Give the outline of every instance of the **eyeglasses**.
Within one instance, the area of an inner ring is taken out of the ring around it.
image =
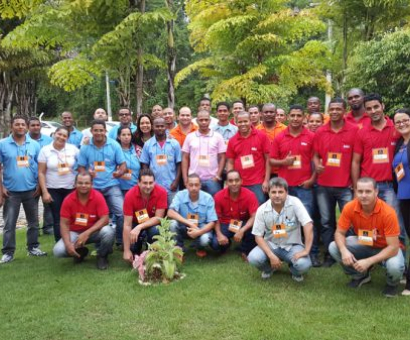
[[[394,123],[396,125],[394,126],[407,125],[410,121],[410,119],[403,119],[402,121],[398,121]]]

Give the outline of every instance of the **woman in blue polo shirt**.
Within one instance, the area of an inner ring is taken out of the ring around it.
[[[132,143],[132,130],[128,127],[120,127],[118,130],[117,140],[121,146],[126,162],[127,171],[119,180],[121,189],[124,195],[128,192],[128,190],[137,184],[139,172],[141,167],[140,163],[135,150],[135,147]]]
[[[401,213],[403,217],[404,225],[408,236],[410,236],[410,168],[409,164],[410,158],[410,150],[408,144],[410,140],[410,110],[404,108],[396,111],[394,117],[394,122],[396,130],[401,136],[396,145],[394,158],[393,161],[393,169],[397,183],[397,197],[399,200]],[[406,284],[405,289],[402,293],[402,295],[410,295],[410,262],[409,264],[406,276]]]

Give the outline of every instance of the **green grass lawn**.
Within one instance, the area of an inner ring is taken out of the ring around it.
[[[380,294],[385,283],[383,270],[379,268],[372,272],[373,282],[356,291],[345,287],[348,279],[337,265],[330,269],[312,269],[301,284],[293,282],[285,266],[269,280],[262,282],[258,271],[242,261],[234,251],[222,257],[212,256],[197,260],[192,250],[187,256],[183,270],[187,275],[184,280],[165,286],[144,287],[137,284],[137,275],[122,261],[120,252],[116,251],[110,259],[110,268],[106,271],[98,271],[95,267],[95,258],[89,258],[83,264],[74,265],[71,259],[57,259],[50,256],[42,258],[30,258],[25,255],[25,231],[18,231],[18,251],[13,262],[0,266],[1,307],[0,339],[192,339],[361,339],[410,339],[410,331],[408,326],[410,311],[410,298],[400,296],[393,299],[386,299]],[[42,249],[52,254],[53,237],[41,236]]]

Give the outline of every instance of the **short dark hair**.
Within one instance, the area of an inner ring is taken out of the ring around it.
[[[15,120],[20,119],[24,120],[27,126],[28,126],[28,124],[27,117],[23,115],[19,114],[14,115],[11,119],[11,123],[10,121],[11,126],[12,126]]]
[[[226,106],[228,110],[230,110],[230,106],[228,102],[221,101],[223,102],[218,102],[216,106],[216,110],[219,110],[217,109],[221,106]]]
[[[289,108],[289,113],[292,110],[302,110],[300,111],[304,112],[304,108],[303,106],[298,104],[293,104],[295,105],[291,105]]]
[[[106,129],[106,125],[105,121],[101,120],[93,120],[91,123],[91,129],[93,129],[94,125],[103,125],[104,127],[104,129]]]
[[[383,100],[381,95],[376,93],[371,93],[367,95],[364,98],[364,103],[366,103],[366,102],[375,100],[379,102],[381,104],[383,104]]]
[[[229,170],[226,174],[226,177],[230,176],[228,175],[234,173],[238,174],[241,179],[242,179],[242,178],[238,170],[233,169]]]
[[[211,99],[207,97],[202,97],[199,102],[200,103],[203,101],[209,101],[211,104]]]
[[[85,171],[81,172],[78,172],[76,176],[75,177],[75,183],[77,183],[77,180],[79,176],[89,176],[92,184],[93,182],[93,177],[89,171]]]
[[[395,115],[399,113],[403,113],[408,115],[409,117],[410,115],[410,109],[406,108],[399,108],[401,109],[397,109],[394,114]]]
[[[125,106],[120,107],[118,110],[118,114],[120,111],[121,110],[128,110],[130,114],[132,113],[130,108]]]
[[[360,183],[372,183],[374,189],[378,189],[378,186],[376,180],[370,177],[362,177],[358,179],[357,184]]]
[[[141,181],[142,177],[145,176],[153,177],[155,181],[155,176],[152,170],[148,168],[144,168],[146,169],[141,169],[139,173],[138,180],[139,181]]]
[[[248,108],[248,110],[252,108],[257,108],[259,112],[260,109],[258,105],[249,105]]]
[[[200,180],[201,182],[200,177],[197,173],[192,173],[187,176],[188,179],[192,178],[196,178]]]
[[[67,131],[68,137],[70,136],[70,132],[66,126],[59,126],[55,131],[54,133],[61,131],[59,130],[63,130]]]
[[[236,103],[241,103],[244,107],[244,102],[241,100],[236,100],[232,102],[232,106]]]
[[[329,102],[329,106],[334,103],[339,103],[340,105],[340,102],[345,110],[347,107],[346,102],[343,98],[337,97],[334,98],[330,100],[332,101]]]
[[[29,116],[28,122],[28,126],[32,121],[36,121],[40,122],[40,119],[39,118],[35,116],[31,116],[30,118]]]

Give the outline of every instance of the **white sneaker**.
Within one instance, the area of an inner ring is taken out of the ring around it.
[[[292,278],[294,281],[300,283],[298,282],[303,282],[304,280],[304,279],[303,275],[292,275]]]
[[[12,261],[13,261],[14,257],[12,254],[4,254],[1,259],[0,262],[1,264],[8,263]]]
[[[262,271],[261,276],[261,278],[265,280],[270,278],[272,276],[273,272],[271,271]]]
[[[33,248],[28,250],[28,254],[26,255],[30,256],[34,256],[38,257],[43,256],[47,256],[47,253],[43,251],[39,248]]]

